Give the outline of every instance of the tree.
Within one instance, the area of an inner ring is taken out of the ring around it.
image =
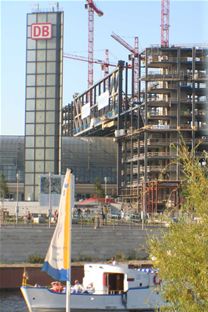
[[[150,253],[154,266],[158,268],[160,277],[164,281],[162,289],[164,297],[169,301],[168,306],[164,308],[165,311],[190,312],[201,312],[208,311],[208,173],[208,169],[207,162],[203,168],[195,156],[196,148],[189,152],[183,143],[180,150],[180,156],[179,160],[184,172],[184,183],[182,187],[183,193],[185,197],[180,212],[178,223],[172,223],[168,231],[164,232],[160,238],[154,238],[149,240]],[[205,152],[204,159],[207,160],[208,156]]]
[[[0,198],[2,199],[6,198],[5,197],[8,193],[8,187],[6,182],[5,179],[4,175],[1,173],[0,176]]]
[[[97,198],[101,197],[101,198],[105,196],[105,194],[104,189],[103,189],[101,184],[98,178],[97,178],[94,185],[96,194],[96,197],[99,197]]]

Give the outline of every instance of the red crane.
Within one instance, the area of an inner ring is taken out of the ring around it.
[[[135,37],[134,40],[134,47],[133,47],[129,44],[122,38],[118,35],[114,33],[112,33],[111,36],[113,38],[122,45],[126,48],[132,53],[134,61],[134,81],[134,96],[136,96],[138,95],[139,85],[139,48],[138,37]]]
[[[170,1],[168,0],[161,0],[161,47],[169,47],[169,26],[170,28],[169,21],[170,3]]]
[[[93,0],[86,0],[85,8],[88,9],[88,88],[90,88],[93,84],[93,67],[94,49],[94,11],[98,16],[102,16],[103,14],[103,12],[97,8]]]
[[[107,76],[109,73],[109,66],[114,67],[115,67],[118,65],[109,63],[109,52],[106,48],[105,53],[105,60],[94,59],[91,61],[90,62],[94,64],[100,64],[102,69],[104,72],[104,76]],[[76,55],[65,53],[63,54],[64,58],[72,59],[80,61],[88,62],[89,65],[89,59],[87,57]]]

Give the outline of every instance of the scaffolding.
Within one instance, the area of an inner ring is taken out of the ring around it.
[[[137,123],[140,120],[136,127],[133,123],[127,130],[127,135],[122,139],[121,154],[122,163],[120,192],[122,201],[136,204],[138,209],[149,213],[163,211],[170,204],[176,206],[180,206],[180,197],[178,191],[183,176],[181,168],[176,160],[179,155],[180,140],[181,136],[189,148],[193,147],[201,140],[201,144],[197,152],[199,157],[202,150],[207,150],[208,140],[207,109],[208,104],[207,99],[207,83],[208,81],[206,64],[207,60],[207,49],[171,47],[173,48],[166,48],[152,47],[145,49],[142,55],[144,72],[140,79],[141,86],[140,103],[137,114],[140,118],[137,119]]]
[[[137,210],[147,213],[163,211],[169,205],[180,207],[180,186],[183,179],[183,172],[177,160],[179,153],[181,138],[182,137],[188,148],[193,148],[198,142],[202,142],[196,151],[196,156],[200,158],[203,150],[208,150],[208,93],[208,78],[207,71],[208,49],[197,47],[190,48],[173,46],[169,48],[153,46],[145,49],[139,56],[139,67],[138,96],[135,97],[133,84],[134,80],[133,69],[122,61],[118,63],[117,69],[84,93],[75,98],[72,105],[73,115],[73,136],[114,136],[114,140],[117,144],[117,194],[123,202],[129,204]],[[86,96],[90,93],[90,99]]]

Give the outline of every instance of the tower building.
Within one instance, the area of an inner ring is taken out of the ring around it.
[[[40,174],[59,174],[61,169],[61,119],[63,79],[63,25],[64,13],[57,8],[53,7],[52,11],[43,12],[38,10],[34,12],[27,14],[26,56],[26,91],[25,114],[25,200],[38,200],[40,179]]]

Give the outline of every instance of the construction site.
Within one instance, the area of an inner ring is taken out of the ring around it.
[[[181,202],[180,187],[183,180],[182,170],[177,160],[182,139],[190,150],[200,143],[196,151],[196,157],[203,161],[203,152],[208,150],[208,100],[207,96],[208,84],[207,66],[208,56],[208,49],[204,47],[169,46],[169,1],[161,1],[161,44],[157,46],[151,46],[139,52],[138,45],[138,37],[135,37],[135,47],[131,46],[119,36],[113,33],[112,37],[130,51],[129,62],[119,61],[115,70],[110,73],[106,73],[104,79],[92,85],[91,68],[89,72],[89,89],[74,98],[73,102],[62,110],[62,136],[92,136],[113,137],[117,148],[117,194],[122,202],[128,204],[135,210],[139,212],[150,213],[162,212],[167,208],[175,207],[179,208]],[[89,68],[93,67],[92,56],[89,60]],[[103,63],[108,68],[108,62]]]

